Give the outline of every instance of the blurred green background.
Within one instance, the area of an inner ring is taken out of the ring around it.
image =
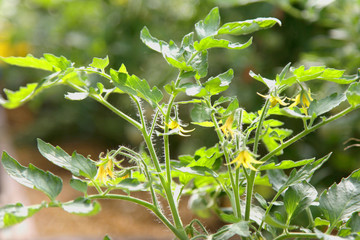
[[[151,85],[163,86],[165,82],[172,80],[177,73],[163,59],[161,55],[147,48],[139,38],[140,29],[147,25],[153,36],[166,41],[172,39],[179,44],[184,35],[194,30],[194,24],[205,16],[214,6],[219,6],[222,22],[244,20],[259,17],[276,17],[282,21],[282,26],[254,33],[253,45],[244,50],[234,51],[218,49],[210,51],[209,76],[221,73],[230,68],[234,68],[236,74],[231,87],[226,93],[230,95],[237,95],[241,106],[250,111],[255,111],[260,108],[263,100],[255,92],[265,93],[265,87],[250,78],[248,74],[250,70],[272,79],[289,61],[295,66],[303,65],[307,66],[322,65],[339,69],[347,69],[346,74],[355,74],[360,66],[360,0],[283,0],[279,1],[233,0],[183,0],[179,1],[159,0],[0,0],[0,56],[23,56],[29,53],[39,57],[44,53],[66,56],[79,66],[90,64],[92,58],[109,56],[111,67],[117,68],[124,62],[129,72],[147,79]],[[138,134],[126,126],[123,121],[93,101],[70,102],[63,99],[64,91],[60,88],[47,90],[33,101],[17,110],[6,111],[16,145],[35,145],[37,136],[54,144],[69,141],[82,141],[95,142],[110,149],[120,144],[135,147],[142,141]],[[360,166],[358,159],[360,148],[351,148],[345,152],[343,142],[351,137],[360,138],[360,115],[353,114],[311,135],[286,151],[282,159],[299,159],[313,157],[321,157],[330,152],[335,153],[323,169],[314,176],[314,180],[327,186]],[[0,64],[0,87],[15,90],[26,83],[40,80],[46,73],[29,69],[21,69]],[[173,157],[176,158],[178,154],[192,154],[195,149],[204,145],[211,146],[216,142],[216,136],[209,138],[209,129],[197,128],[196,138],[172,137]],[[324,84],[314,83],[311,88],[320,92],[335,92],[338,86],[328,83]],[[133,106],[126,96],[118,96],[117,102],[125,112],[133,112]],[[290,121],[285,125],[299,130],[302,126],[302,122]],[[189,116],[190,108],[182,108],[183,120],[187,122],[191,121]],[[249,37],[242,37],[236,41],[246,41]]]

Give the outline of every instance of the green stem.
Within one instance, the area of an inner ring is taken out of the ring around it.
[[[237,218],[242,219],[241,210],[240,200],[239,191],[239,181],[234,179],[233,172],[230,163],[230,154],[226,147],[222,147],[223,149],[224,154],[226,162],[226,164],[229,175],[231,186],[233,190],[234,194],[233,196],[229,195],[230,199],[232,199],[231,204],[232,202],[232,205],[236,204],[233,206],[234,214]],[[211,118],[221,146],[224,146],[224,137],[221,131],[215,116],[215,112],[214,110],[211,114]],[[207,105],[211,108],[211,103],[210,99],[205,99]]]
[[[340,112],[339,113],[328,118],[323,120],[317,124],[313,126],[309,127],[296,135],[290,139],[283,143],[275,149],[260,159],[260,161],[264,162],[268,160],[277,153],[282,150],[294,143],[303,137],[323,126],[339,118],[340,118],[353,111],[360,107],[360,104],[359,106],[353,107],[349,107]]]
[[[311,233],[295,232],[288,232],[290,233],[285,233],[278,236],[279,237],[274,238],[274,240],[279,240],[288,239],[293,238],[291,239],[300,238],[310,238],[317,239],[317,235],[315,233]]]
[[[247,178],[246,195],[245,219],[245,221],[248,221],[250,217],[251,204],[252,200],[253,191],[256,173],[256,171],[251,171],[249,177]],[[259,143],[264,120],[265,120],[269,108],[270,102],[268,98],[265,103],[261,114],[259,120],[257,128],[255,134],[255,136],[253,148],[253,153],[256,155],[258,151],[258,147]]]
[[[166,218],[158,208],[150,203],[141,199],[140,199],[125,195],[109,194],[107,195],[91,195],[87,197],[90,199],[106,199],[119,200],[123,200],[135,203],[144,207],[150,210],[151,211],[166,225],[179,239],[186,240],[188,239],[186,235],[185,235],[172,225],[170,221]]]
[[[183,229],[184,233],[185,233],[184,229],[177,206],[177,205],[173,197],[171,186],[172,181],[171,166],[170,152],[169,135],[168,136],[169,129],[168,125],[170,121],[170,117],[172,108],[176,97],[176,94],[172,94],[169,100],[164,121],[164,136],[163,134],[164,147],[165,163],[166,181],[161,177],[163,184],[167,198],[173,217],[174,222],[177,228],[179,229]],[[175,86],[178,86],[179,83],[181,78],[180,77],[183,72],[182,69],[179,73],[177,78],[175,82]]]

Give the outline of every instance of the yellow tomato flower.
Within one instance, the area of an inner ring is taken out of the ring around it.
[[[233,122],[234,120],[234,116],[232,115],[230,115],[225,122],[225,124],[223,124],[220,128],[221,130],[224,134],[226,138],[229,136],[229,132],[231,136],[233,139],[234,137],[234,131],[232,129]]]
[[[186,134],[193,131],[196,129],[187,130],[183,129],[183,128],[177,121],[173,120],[170,120],[172,121],[168,124],[165,124],[172,130],[177,130],[178,134],[185,137],[189,136],[191,136]]]
[[[263,162],[255,160],[250,152],[246,150],[242,150],[235,159],[228,164],[230,164],[237,163],[236,168],[239,168],[242,164],[245,168],[249,168],[254,171],[258,171],[257,170],[252,164],[260,164]]]
[[[311,101],[313,101],[313,99],[312,99],[310,90],[310,88],[308,92],[301,90],[299,94],[294,98],[296,99],[292,99],[290,100],[294,101],[289,107],[291,108],[296,106],[300,104],[301,104],[302,109],[303,109],[305,114],[307,115],[307,109],[310,105]]]
[[[109,176],[111,179],[115,177],[114,174],[114,164],[112,159],[108,156],[106,156],[106,158],[101,159],[102,161],[100,164],[98,168],[97,175],[96,174],[95,180],[98,180],[103,183],[106,183],[108,179]]]
[[[269,99],[270,103],[270,108],[271,108],[275,107],[278,103],[283,106],[287,106],[288,104],[284,102],[281,98],[277,96],[267,95],[263,95],[259,93],[256,93],[260,96],[266,99]]]

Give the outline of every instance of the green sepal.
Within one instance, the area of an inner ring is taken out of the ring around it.
[[[72,214],[84,216],[91,216],[97,214],[101,209],[100,205],[98,202],[94,201],[81,197],[66,203],[62,203],[61,206],[62,209]]]
[[[349,87],[346,92],[346,97],[349,103],[350,104],[355,107],[356,106],[360,104],[360,83],[356,82],[357,83],[352,83]]]
[[[49,172],[46,172],[38,168],[31,164],[27,168],[21,165],[13,158],[5,152],[3,152],[1,161],[5,169],[9,175],[19,183],[27,187],[31,188],[36,189],[44,193],[49,197],[51,201],[54,201],[55,199],[60,193],[62,189],[62,179],[59,177]]]
[[[323,191],[320,196],[319,201],[319,207],[324,215],[325,218],[330,221],[330,226],[334,226],[341,220],[347,219],[354,212],[360,211],[360,170],[358,169],[352,173],[348,178],[342,179],[339,184],[333,184],[330,188]]]
[[[40,139],[38,139],[38,149],[41,154],[52,163],[69,171],[75,176],[79,177],[81,176],[92,179],[96,176],[97,170],[95,162],[75,152],[71,156],[62,149],[59,146],[55,147],[48,143],[46,143]]]
[[[221,26],[218,31],[218,34],[243,35],[249,34],[254,32],[257,31],[265,29],[270,28],[276,24],[276,23],[280,25],[281,27],[281,21],[275,18],[255,18],[257,19],[253,19],[244,21],[233,22],[227,23]]]
[[[24,206],[20,203],[16,203],[18,204],[11,204],[0,207],[0,228],[5,228],[19,223],[32,216],[46,206],[43,204],[36,205],[30,206]]]
[[[215,8],[213,8],[205,18],[204,20],[201,20],[195,24],[195,30],[200,39],[207,38],[205,37],[217,35],[218,30],[220,23],[220,19],[219,10],[216,6]]]

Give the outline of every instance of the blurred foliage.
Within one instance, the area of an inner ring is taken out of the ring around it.
[[[255,92],[264,93],[265,88],[249,77],[249,70],[271,77],[289,62],[298,65],[323,65],[340,69],[347,69],[348,74],[355,74],[360,64],[360,0],[263,0],[188,0],[178,1],[154,0],[0,0],[0,56],[22,56],[28,53],[39,56],[46,52],[65,56],[80,65],[89,64],[92,58],[109,56],[114,68],[118,68],[122,63],[126,64],[128,71],[146,79],[153,85],[162,86],[165,79],[173,78],[175,73],[162,58],[142,44],[139,35],[143,26],[151,27],[151,32],[160,39],[168,41],[167,36],[171,35],[177,43],[181,41],[180,37],[193,30],[193,23],[202,18],[215,6],[219,6],[224,22],[240,19],[250,19],[258,17],[276,17],[282,21],[283,26],[255,33],[252,46],[240,52],[229,51],[218,49],[211,51],[210,76],[231,68],[235,69],[235,79],[232,86],[228,91],[229,95],[237,94],[241,105],[250,110],[256,110],[262,100]],[[117,118],[103,109],[94,102],[73,104],[69,105],[57,91],[51,89],[24,108],[30,108],[33,121],[26,130],[22,129],[17,134],[18,143],[33,142],[36,137],[49,140],[54,138],[65,140],[70,138],[91,139],[101,141],[109,147],[125,143],[132,145],[140,141],[136,132],[128,128],[124,129]],[[344,172],[350,172],[348,168],[339,167],[339,163],[343,163],[352,168],[359,167],[355,157],[360,152],[355,147],[345,152],[339,144],[351,137],[360,138],[359,116],[351,116],[324,129],[290,151],[285,155],[294,160],[309,156],[322,156],[330,151],[340,152],[332,158],[332,168],[339,171],[326,171],[323,176],[319,176],[319,181],[325,177],[342,176]],[[15,89],[27,82],[37,81],[43,76],[41,72],[7,67],[0,65],[0,86]],[[180,142],[181,138],[176,137],[172,138],[172,146],[178,148],[177,153],[191,152],[198,147],[197,142],[211,147],[214,142],[203,129],[205,138]],[[130,113],[133,106],[125,96],[119,96],[118,103],[127,106]],[[310,87],[336,89],[330,84],[318,84]],[[190,109],[179,109],[188,113]],[[295,127],[302,122],[294,122]]]

